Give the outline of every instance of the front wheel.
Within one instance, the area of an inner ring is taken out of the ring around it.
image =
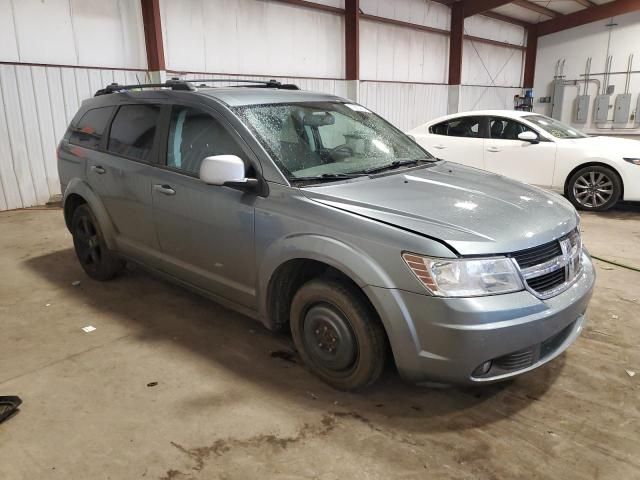
[[[620,179],[616,172],[609,168],[601,166],[589,166],[579,170],[569,179],[567,191],[568,198],[575,207],[582,210],[593,211],[604,211],[610,209],[617,203],[620,198],[622,190],[622,184]]]
[[[386,335],[381,322],[360,291],[355,288],[334,280],[315,279],[304,284],[295,295],[292,302],[290,320],[293,339],[297,349],[306,366],[327,383],[338,389],[348,391],[361,389],[374,383],[379,377],[384,367],[386,354]]]
[[[84,204],[77,207],[72,216],[71,229],[76,255],[82,267],[89,277],[93,279],[102,281],[111,279],[118,275],[124,268],[125,262],[108,249],[101,230],[96,219],[88,205]]]

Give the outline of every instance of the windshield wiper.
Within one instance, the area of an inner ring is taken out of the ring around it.
[[[382,166],[369,168],[362,171],[362,173],[367,174],[379,173],[384,171],[398,168],[402,166],[414,165],[418,165],[422,163],[432,163],[438,160],[437,159],[419,158],[421,159],[403,160],[396,160],[388,164]]]
[[[363,173],[350,174],[348,173],[325,173],[317,176],[295,177],[290,178],[293,181],[299,181],[308,182],[313,181],[317,182],[332,181],[340,180],[349,179],[360,177],[366,175]]]

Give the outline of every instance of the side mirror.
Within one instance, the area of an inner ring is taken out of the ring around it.
[[[254,190],[258,185],[258,179],[245,178],[245,165],[242,159],[235,155],[217,155],[204,158],[200,166],[199,177],[202,181],[210,185],[226,186],[243,190]]]
[[[528,142],[532,144],[536,144],[540,142],[538,135],[535,133],[531,131],[526,131],[519,134],[518,135],[518,139]]]

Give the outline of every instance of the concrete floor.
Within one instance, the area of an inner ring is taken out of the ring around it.
[[[289,338],[267,332],[257,323],[135,269],[112,283],[89,281],[77,263],[59,209],[0,212],[0,394],[18,394],[25,400],[20,412],[0,426],[0,479],[244,479],[258,478],[369,479],[412,478],[487,479],[541,478],[568,479],[640,479],[640,273],[598,262],[598,284],[589,310],[590,322],[578,342],[556,361],[510,383],[481,389],[425,389],[404,385],[390,367],[379,384],[360,395],[335,392],[294,362],[271,357],[271,352],[290,349]],[[583,215],[584,241],[594,254],[640,267],[640,207],[597,215]],[[89,334],[81,331],[87,324],[97,329]]]

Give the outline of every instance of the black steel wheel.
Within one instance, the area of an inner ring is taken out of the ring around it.
[[[108,280],[118,275],[124,268],[125,262],[119,258],[107,248],[104,238],[93,213],[87,204],[83,204],[76,208],[72,217],[71,228],[76,255],[82,267],[89,277],[98,280]]]
[[[575,207],[582,210],[601,211],[607,210],[614,206],[620,198],[622,189],[621,181],[617,173],[609,168],[601,166],[590,166],[579,170],[571,177],[568,183],[567,194],[569,199]]]
[[[382,372],[385,363],[386,351],[386,334],[378,317],[359,290],[349,285],[333,280],[316,279],[310,281],[301,287],[295,295],[291,305],[291,329],[293,338],[299,353],[308,368],[330,385],[341,390],[358,390],[374,383]]]

